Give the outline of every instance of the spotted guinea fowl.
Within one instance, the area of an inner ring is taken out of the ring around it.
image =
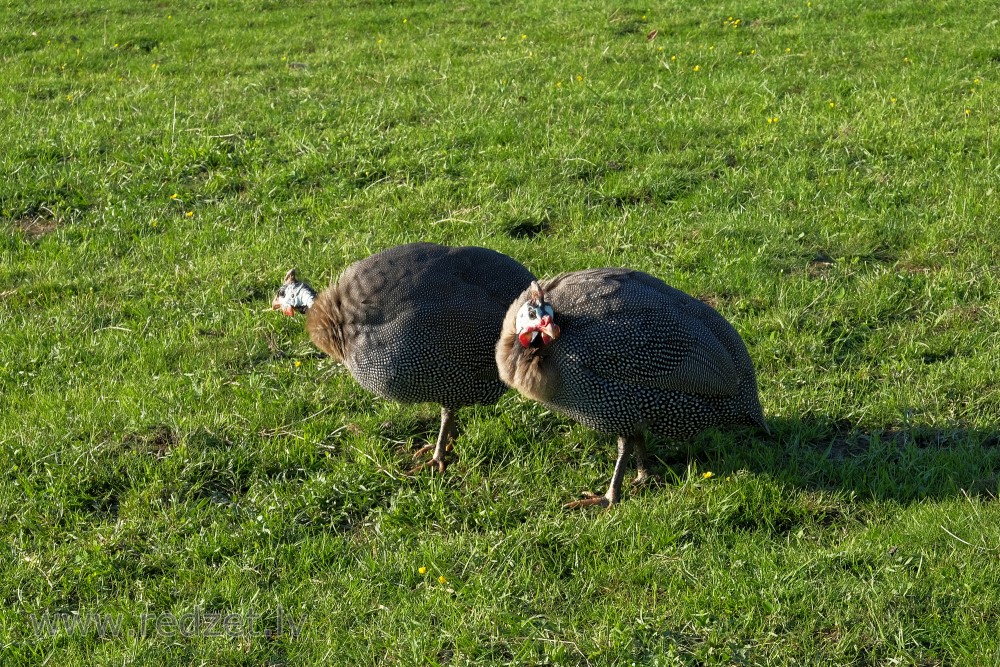
[[[295,312],[306,313],[306,327],[315,345],[344,364],[361,386],[377,395],[401,402],[430,402],[442,405],[440,432],[431,461],[443,472],[446,466],[444,452],[458,435],[453,413],[465,405],[494,403],[507,389],[499,378],[493,354],[504,315],[511,301],[534,280],[533,275],[514,259],[490,249],[475,247],[449,247],[428,243],[416,243],[390,248],[349,266],[336,283],[319,294],[289,271],[271,306],[290,316]],[[429,445],[416,453],[415,458],[429,449]]]
[[[767,428],[759,400],[754,366],[738,333],[720,314],[704,303],[647,274],[627,269],[599,269],[563,274],[540,284],[534,282],[508,308],[495,355],[502,380],[523,394],[596,430],[618,435],[618,456],[610,485],[605,495],[587,494],[589,498],[567,504],[567,508],[595,504],[607,506],[619,502],[624,471],[631,453],[635,453],[638,471],[636,484],[650,477],[644,444],[645,429],[668,438],[686,438],[708,427],[729,424],[748,424]]]

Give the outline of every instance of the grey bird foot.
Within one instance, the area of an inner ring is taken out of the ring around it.
[[[631,484],[633,489],[641,489],[650,486],[663,484],[663,480],[661,476],[647,472],[640,472],[636,477]]]
[[[429,444],[422,447],[412,454],[412,458],[419,458],[426,453],[434,449],[436,445]]]
[[[448,464],[446,460],[444,459],[431,458],[430,460],[417,464],[407,472],[407,475],[411,475],[415,474],[421,470],[428,467],[432,468],[432,472],[436,468],[438,472],[443,474]]]
[[[613,504],[609,498],[605,495],[599,495],[588,491],[583,494],[585,498],[567,503],[563,505],[563,509],[574,509],[583,507],[594,506],[608,507]]]
[[[429,444],[422,447],[412,454],[412,458],[416,459],[427,453],[429,451],[435,449],[435,445]],[[449,452],[453,451],[453,447],[451,443],[448,443],[445,447],[445,451]]]

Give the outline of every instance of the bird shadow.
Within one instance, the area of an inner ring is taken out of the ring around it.
[[[906,503],[928,498],[945,498],[963,495],[996,498],[1000,476],[1000,430],[978,429],[958,424],[941,427],[896,425],[876,428],[855,425],[843,419],[810,416],[799,418],[774,418],[769,420],[770,434],[752,429],[709,430],[687,441],[666,441],[650,437],[649,450],[663,468],[653,470],[667,477],[684,479],[693,465],[700,471],[723,475],[746,471],[769,476],[777,481],[807,490],[824,490],[845,492],[862,499],[889,500]]]

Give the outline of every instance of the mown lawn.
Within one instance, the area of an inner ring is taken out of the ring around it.
[[[3,665],[466,665],[987,665],[1000,663],[1000,387],[998,382],[1000,19],[992,3],[935,0],[616,4],[583,0],[566,3],[170,2],[0,1],[0,647]],[[349,263],[391,245],[418,240],[489,246],[518,258],[539,276],[594,266],[635,266],[711,302],[740,330],[754,359],[772,435],[747,431],[708,432],[688,443],[653,442],[664,485],[632,494],[612,511],[564,511],[561,504],[608,483],[614,442],[509,393],[497,406],[465,410],[455,460],[445,476],[406,476],[411,452],[437,432],[437,407],[396,405],[374,398],[310,345],[302,324],[269,311],[270,298],[289,267],[321,287]],[[141,630],[141,617],[206,613],[256,615],[230,636]],[[43,632],[38,619],[73,613],[118,615],[121,632]],[[279,612],[302,623],[300,632],[273,633]]]

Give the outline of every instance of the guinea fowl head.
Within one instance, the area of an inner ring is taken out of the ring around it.
[[[561,329],[554,322],[554,312],[552,307],[545,299],[545,295],[538,283],[533,281],[530,287],[530,299],[523,304],[517,313],[515,321],[515,326],[518,339],[523,348],[546,346],[559,337]]]
[[[295,312],[304,313],[313,305],[317,293],[306,283],[297,281],[295,271],[291,269],[286,274],[283,285],[278,291],[272,302],[272,309],[279,310],[287,316],[293,316]]]

